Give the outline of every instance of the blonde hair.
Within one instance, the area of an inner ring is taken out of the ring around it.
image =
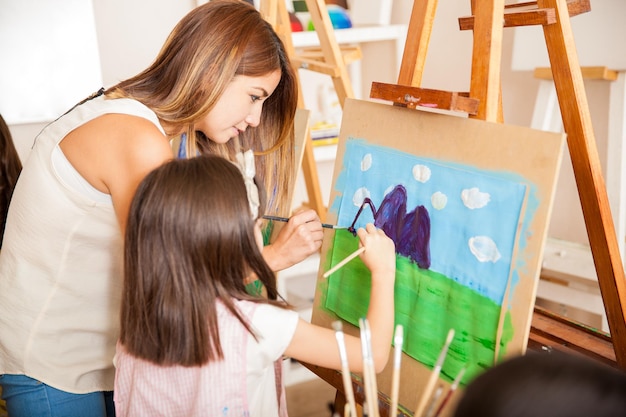
[[[170,131],[168,135],[173,137],[182,131],[188,136],[186,155],[191,156],[208,153],[220,155],[232,159],[239,148],[254,149],[258,175],[268,194],[268,212],[277,212],[279,207],[285,205],[295,176],[293,123],[297,105],[297,85],[295,72],[290,63],[283,44],[274,30],[251,4],[238,0],[213,0],[192,10],[173,29],[155,60],[146,70],[108,89],[105,94],[107,98],[133,98],[151,108]],[[236,75],[263,76],[277,70],[281,71],[281,78],[275,92],[265,101],[259,127],[247,129],[239,138],[222,145],[214,143],[195,129],[195,123],[213,108],[227,86]]]

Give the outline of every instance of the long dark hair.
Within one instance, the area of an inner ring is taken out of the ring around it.
[[[121,314],[121,342],[131,354],[157,364],[195,366],[223,357],[217,320],[216,303],[220,301],[252,332],[246,319],[241,316],[232,299],[266,302],[284,306],[283,302],[278,302],[275,275],[266,263],[255,240],[254,230],[255,220],[252,216],[242,174],[235,165],[222,157],[209,155],[190,159],[174,160],[153,171],[142,181],[131,204],[125,238],[124,279]],[[267,290],[267,298],[254,297],[246,292],[244,280],[253,273]]]
[[[0,248],[2,244],[3,237],[9,205],[17,180],[22,169],[22,165],[14,144],[9,128],[2,116],[0,114]]]

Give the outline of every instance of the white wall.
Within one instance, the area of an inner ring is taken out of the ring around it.
[[[161,0],[157,2],[146,0],[137,0],[130,2],[122,0],[92,0],[93,5],[101,66],[101,74],[104,86],[108,86],[135,74],[149,65],[156,55],[167,36],[178,20],[197,4],[192,0]],[[26,158],[34,138],[47,123],[43,122],[13,125],[9,125],[19,154],[22,159]],[[24,26],[31,30],[35,28],[24,21]],[[96,91],[101,85],[94,85],[92,91]]]
[[[108,86],[141,70],[151,62],[169,32],[180,18],[197,4],[192,0],[135,0],[131,2],[120,0],[94,0],[95,18],[104,85]],[[458,17],[469,15],[469,0],[439,3],[422,83],[422,87],[458,91],[468,91],[471,61],[472,32],[458,30]],[[505,122],[514,125],[530,126],[535,99],[539,83],[533,76],[532,71],[513,71],[511,67],[513,48],[513,30],[505,29],[503,43],[502,84]],[[559,182],[553,218],[549,233],[553,237],[585,243],[587,239],[576,188],[571,171],[571,165],[566,157]],[[595,82],[588,85],[587,90],[594,127],[602,160],[605,160],[608,90],[607,83]],[[20,156],[26,157],[33,139],[45,124],[10,125]],[[407,23],[414,0],[393,0],[392,23]],[[332,178],[333,164],[322,163],[321,168],[322,189],[329,189]],[[585,18],[582,14],[574,19]],[[392,74],[392,80],[398,75]]]
[[[15,124],[37,123],[55,118],[61,113],[91,92],[94,86],[102,83],[94,14],[91,2],[82,0],[57,0],[53,2],[41,2],[37,0],[26,0],[16,1],[0,0],[0,53],[9,64],[0,66],[0,112],[7,123]]]
[[[195,0],[161,0],[157,1],[145,0],[93,0],[96,19],[96,26],[99,43],[99,49],[102,65],[103,80],[106,86],[114,84],[139,72],[148,66],[156,56],[169,33],[180,19],[189,11],[197,5]]]

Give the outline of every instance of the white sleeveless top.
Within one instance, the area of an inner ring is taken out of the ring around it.
[[[119,308],[122,279],[122,237],[111,202],[91,198],[62,179],[53,164],[53,152],[68,133],[84,123],[107,113],[119,113],[139,116],[149,120],[163,132],[155,114],[139,102],[128,99],[106,100],[101,96],[84,103],[45,128],[37,138],[18,180],[9,210],[0,261],[0,374],[24,374],[59,389],[74,393],[83,393],[113,389],[114,375],[112,360],[119,331]]]

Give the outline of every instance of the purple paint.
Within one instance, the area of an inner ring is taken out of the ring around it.
[[[417,206],[414,210],[407,214],[407,192],[403,185],[396,185],[392,191],[385,196],[377,211],[371,199],[365,198],[348,230],[356,235],[355,225],[364,207],[368,204],[374,217],[374,225],[384,231],[395,243],[397,253],[408,258],[417,263],[420,268],[428,269],[431,263],[429,246],[431,225],[427,209],[422,205]]]

